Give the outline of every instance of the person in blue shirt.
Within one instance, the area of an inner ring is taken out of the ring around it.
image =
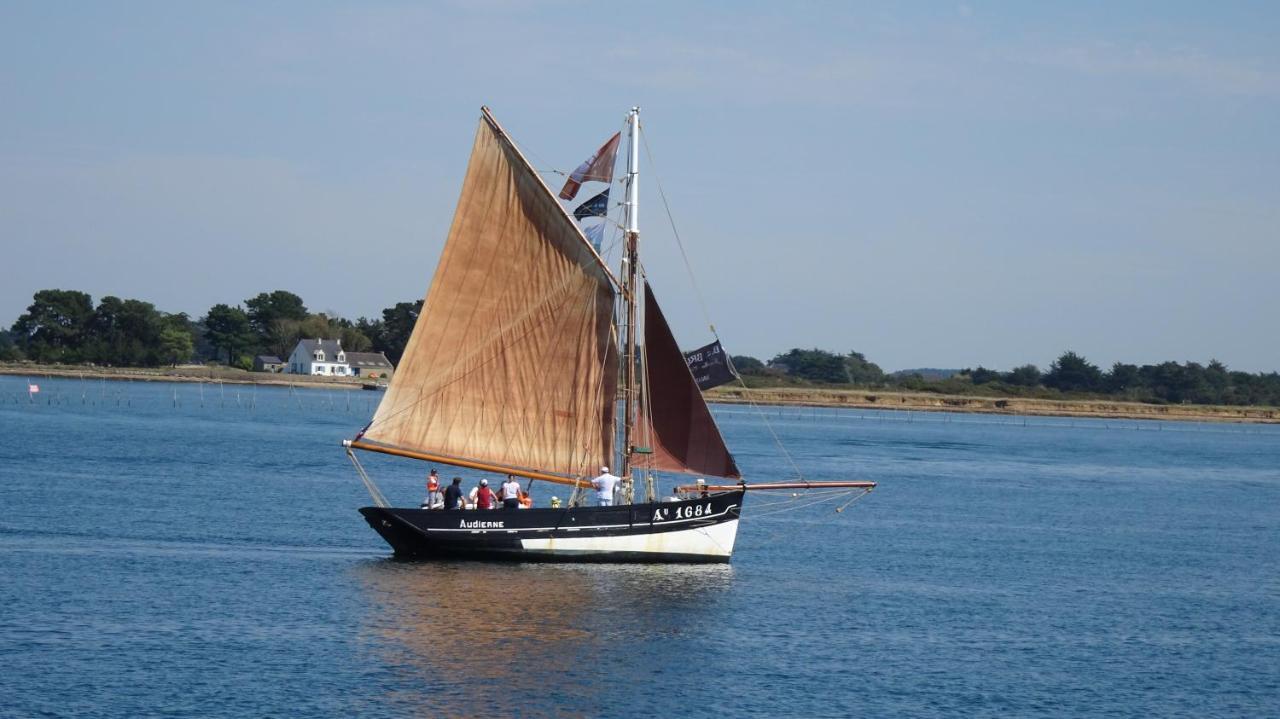
[[[461,477],[454,477],[450,486],[444,490],[444,509],[457,509],[461,508],[462,502]]]

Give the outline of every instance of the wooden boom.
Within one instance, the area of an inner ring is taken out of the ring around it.
[[[816,489],[837,488],[858,488],[870,490],[877,486],[876,482],[864,481],[805,482],[758,483],[750,484],[745,482],[731,485],[689,485],[679,486],[675,488],[677,492],[719,491],[754,490]]]
[[[591,487],[590,482],[560,475],[532,470],[452,457],[445,455],[432,454],[366,443],[358,440],[344,442],[345,445],[351,448],[426,461],[434,462],[489,472],[514,475],[537,480],[586,488]]]

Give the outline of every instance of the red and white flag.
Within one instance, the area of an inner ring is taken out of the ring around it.
[[[38,384],[29,384],[28,388],[29,394],[39,393],[40,389]]]
[[[558,196],[566,201],[574,199],[582,183],[589,181],[612,182],[615,162],[620,140],[620,131],[613,136],[590,157],[572,172]]]

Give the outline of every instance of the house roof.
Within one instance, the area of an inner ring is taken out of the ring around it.
[[[278,357],[273,355],[257,355],[254,360],[264,364],[283,364],[282,360]]]
[[[353,367],[392,368],[391,364],[384,354],[380,352],[367,353],[363,352],[347,352],[346,356],[348,364]]]
[[[336,361],[337,354],[342,351],[339,339],[300,339],[299,345],[307,355],[312,355],[318,348],[324,352],[327,361]]]

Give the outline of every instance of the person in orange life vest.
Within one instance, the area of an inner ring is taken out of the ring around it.
[[[481,510],[494,509],[496,505],[496,497],[493,492],[489,489],[487,479],[481,479],[476,496],[476,508]]]
[[[423,508],[436,509],[440,509],[444,508],[444,496],[440,487],[438,473],[437,469],[432,469],[428,477],[426,486],[427,492],[427,496],[426,500],[423,504]]]

